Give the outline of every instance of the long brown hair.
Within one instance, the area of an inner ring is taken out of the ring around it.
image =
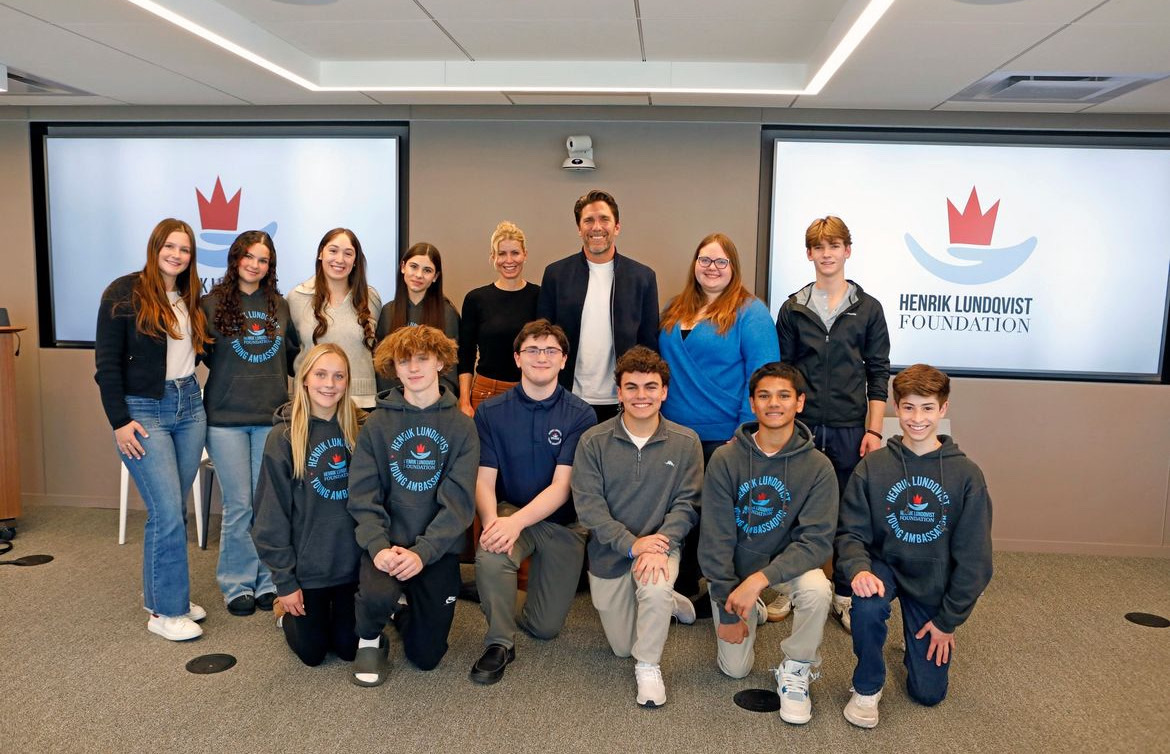
[[[244,323],[244,317],[240,302],[239,267],[245,253],[256,244],[263,244],[269,251],[269,264],[267,274],[260,280],[259,289],[265,293],[267,320],[265,331],[269,338],[274,337],[277,325],[276,318],[280,295],[277,285],[277,255],[273,241],[268,233],[258,230],[250,230],[242,233],[234,240],[229,250],[227,269],[223,278],[211,292],[219,297],[214,316],[214,326],[223,336],[232,337],[240,333]]]
[[[291,406],[289,427],[293,466],[293,476],[297,479],[305,479],[312,406],[305,383],[308,376],[318,360],[326,354],[338,355],[345,366],[347,378],[350,373],[350,365],[347,355],[341,347],[331,342],[314,346],[306,355],[295,377]],[[350,383],[348,378],[344,392],[337,404],[335,416],[341,430],[347,448],[352,452],[355,445],[359,429],[359,411],[351,400]]]
[[[147,245],[147,261],[132,291],[131,306],[136,314],[136,324],[138,331],[157,340],[166,336],[176,339],[182,337],[178,321],[168,297],[158,262],[159,255],[169,235],[175,231],[187,234],[191,248],[190,264],[176,279],[176,289],[186,307],[190,322],[192,344],[195,352],[201,354],[207,341],[205,316],[199,304],[201,285],[198,277],[195,238],[194,232],[188,223],[174,218],[166,218],[158,223],[152,232]]]
[[[372,354],[377,342],[375,331],[377,325],[370,311],[369,300],[369,290],[366,273],[366,261],[360,242],[353,231],[339,226],[327,232],[319,243],[315,268],[315,287],[312,304],[317,325],[313,332],[313,344],[326,334],[328,327],[325,311],[329,298],[328,283],[323,270],[322,253],[329,241],[337,235],[344,234],[353,245],[355,253],[354,264],[348,277],[347,282],[350,291],[351,303],[357,315],[358,323],[363,328],[365,345]]]
[[[436,328],[441,332],[445,330],[445,297],[442,290],[442,259],[439,250],[432,243],[420,242],[411,246],[400,259],[396,291],[391,310],[390,333],[408,324],[409,291],[404,278],[403,267],[408,260],[416,256],[426,256],[435,266],[436,278],[424,293],[422,304],[422,321],[416,324],[428,325]]]
[[[660,326],[663,332],[668,332],[677,324],[693,321],[703,307],[707,306],[703,319],[711,320],[719,335],[725,335],[734,323],[739,309],[754,297],[743,285],[737,249],[729,237],[721,233],[712,233],[701,240],[693,255],[682,292],[672,300],[662,315]],[[727,286],[709,306],[706,295],[695,277],[695,266],[701,250],[712,242],[718,244],[728,257],[731,278]]]

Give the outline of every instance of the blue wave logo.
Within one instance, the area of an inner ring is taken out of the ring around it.
[[[975,187],[973,187],[962,214],[951,201],[947,200],[951,246],[947,247],[948,260],[939,259],[929,253],[908,233],[903,236],[908,249],[917,262],[930,273],[945,281],[963,285],[979,285],[1002,279],[1016,271],[1030,258],[1038,243],[1037,238],[1033,237],[1012,246],[994,248],[990,245],[1000,203],[998,199],[986,213],[982,212]]]

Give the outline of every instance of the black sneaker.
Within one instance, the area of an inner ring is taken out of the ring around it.
[[[499,644],[491,644],[471,668],[470,679],[478,684],[489,685],[498,682],[503,676],[506,666],[515,659],[515,648],[507,648]]]
[[[251,615],[255,612],[256,604],[255,598],[251,595],[241,595],[231,600],[227,605],[228,612],[235,616],[247,616]]]
[[[277,598],[277,594],[274,592],[268,592],[255,597],[255,607],[261,610],[268,611],[272,611],[275,602]]]

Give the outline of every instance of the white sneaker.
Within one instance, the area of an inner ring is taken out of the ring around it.
[[[878,705],[883,691],[879,689],[877,693],[872,695],[862,695],[851,689],[853,695],[843,710],[844,718],[855,726],[868,729],[876,727],[879,721]]]
[[[756,626],[762,626],[769,620],[767,607],[761,598],[758,598],[756,604]]]
[[[637,696],[637,703],[643,707],[652,708],[663,706],[666,701],[666,693],[660,666],[639,662],[635,666],[635,677],[638,691]]]
[[[195,622],[202,622],[207,616],[205,609],[189,601],[187,613],[183,617]],[[143,609],[150,613],[154,614],[150,609],[144,606]]]
[[[152,613],[147,625],[149,631],[172,641],[184,641],[197,638],[203,634],[202,628],[192,620],[185,616],[163,616]]]
[[[780,593],[767,607],[767,622],[777,622],[782,621],[791,613],[791,603],[787,595]]]
[[[680,623],[686,625],[694,624],[696,620],[696,611],[693,603],[686,597],[676,591],[672,591],[673,605],[672,616]]]
[[[810,721],[812,708],[808,689],[811,673],[811,664],[785,659],[780,668],[773,669],[777,682],[777,692],[780,698],[780,716],[783,721],[793,724],[803,724]]]
[[[851,605],[851,597],[847,596],[842,596],[833,594],[830,612],[832,616],[838,620],[846,631],[851,633],[851,621],[850,617]]]

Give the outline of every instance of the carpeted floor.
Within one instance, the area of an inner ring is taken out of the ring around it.
[[[10,557],[38,553],[52,554],[53,563],[31,568],[0,566],[0,750],[7,752],[271,751],[706,752],[824,751],[839,752],[1170,752],[1170,725],[1165,678],[1170,672],[1170,631],[1127,623],[1123,614],[1136,610],[1170,616],[1170,562],[1165,560],[997,553],[995,577],[968,624],[960,628],[948,700],[929,710],[906,698],[896,620],[886,652],[890,670],[878,729],[863,732],[842,719],[853,661],[848,635],[832,620],[826,627],[821,678],[813,684],[814,719],[805,726],[787,726],[776,714],[749,713],[733,705],[732,696],[746,688],[775,688],[770,671],[791,621],[761,628],[755,671],[743,681],[724,678],[715,667],[712,622],[672,627],[663,662],[669,704],[655,711],[635,706],[632,662],[611,655],[587,595],[579,595],[561,637],[547,643],[519,636],[516,660],[500,683],[486,688],[470,683],[466,673],[481,651],[485,624],[477,604],[460,602],[447,656],[437,670],[423,673],[406,664],[392,636],[390,680],[381,688],[361,689],[347,682],[348,666],[332,658],[319,668],[304,668],[288,649],[269,612],[241,619],[227,614],[214,581],[216,551],[190,547],[193,599],[208,610],[204,637],[189,643],[171,643],[146,632],[140,581],[142,513],[132,513],[126,546],[116,545],[117,511],[39,506],[24,513]],[[230,653],[239,664],[215,676],[186,672],[186,661],[204,653]]]

